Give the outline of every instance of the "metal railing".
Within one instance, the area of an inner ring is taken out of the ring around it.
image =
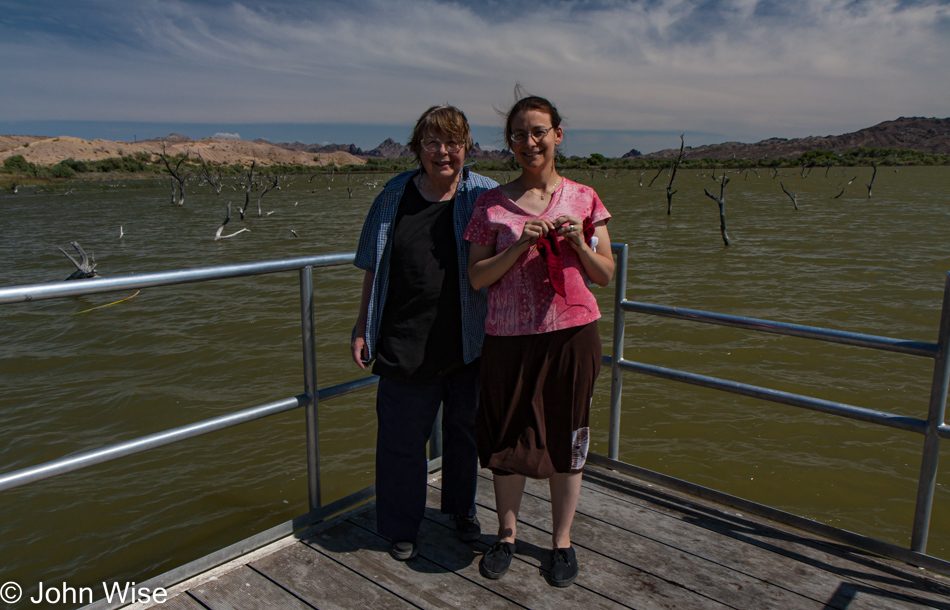
[[[6,473],[0,474],[0,491],[6,490],[153,449],[301,407],[305,409],[309,504],[311,513],[316,519],[322,507],[317,408],[319,402],[374,386],[378,380],[375,375],[318,390],[315,354],[313,288],[312,269],[352,264],[356,253],[335,254],[132,275],[128,276],[0,288],[0,305],[35,301],[150,287],[167,286],[291,271],[299,271],[304,393],[202,421]],[[358,491],[360,497],[367,495]]]
[[[950,563],[925,555],[941,437],[950,439],[950,428],[944,424],[950,363],[947,356],[950,331],[950,274],[946,284],[938,343],[932,344],[634,302],[626,299],[627,245],[612,244],[616,256],[613,355],[603,357],[611,367],[611,399],[607,458],[592,456],[592,463],[602,462],[700,495],[890,556],[948,573]],[[625,370],[791,405],[918,433],[925,436],[911,552],[902,554],[890,545],[817,523],[618,461],[620,434],[622,374]],[[936,359],[928,418],[921,420],[626,360],[623,356],[624,324],[626,311],[820,340]],[[351,264],[355,253],[334,254],[98,279],[0,288],[0,305],[151,287],[166,286],[291,271],[299,271],[304,393],[232,413],[0,475],[0,491],[14,488],[304,406],[306,415],[309,513],[144,583],[152,588],[170,585],[341,512],[375,495],[373,485],[325,506],[321,500],[317,413],[318,402],[375,386],[378,380],[375,375],[318,390],[315,351],[312,269]],[[433,466],[437,466],[441,447],[437,422],[429,442]]]
[[[636,302],[626,299],[627,262],[628,250],[626,244],[611,244],[617,258],[615,275],[614,322],[612,356],[603,359],[611,364],[611,396],[608,444],[608,460],[618,463],[622,388],[622,372],[629,371],[835,415],[924,435],[910,554],[893,551],[892,544],[867,544],[871,539],[859,540],[853,535],[836,536],[829,528],[813,527],[800,518],[791,519],[795,525],[866,547],[871,550],[920,565],[926,554],[941,439],[950,437],[950,428],[944,422],[950,376],[950,272],[946,277],[937,343],[925,343],[766,320]],[[811,339],[935,359],[927,419],[918,419],[722,379],[632,361],[624,359],[624,325],[626,312],[637,313]],[[937,560],[922,562],[945,572],[949,563]],[[755,509],[749,502],[743,501],[744,507]],[[776,511],[769,509],[769,516],[774,519]],[[727,497],[715,492],[719,501]],[[695,492],[699,487],[686,484]],[[666,483],[671,478],[662,477]]]

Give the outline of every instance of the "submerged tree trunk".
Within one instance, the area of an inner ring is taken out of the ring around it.
[[[706,195],[718,203],[720,216],[720,225],[721,235],[725,246],[729,247],[729,238],[726,231],[726,225],[724,211],[724,188],[729,181],[726,177],[724,171],[720,186],[720,195],[718,198],[710,193],[708,190],[704,189]]]
[[[160,157],[172,179],[172,203],[175,203],[174,191],[177,182],[178,194],[177,205],[180,207],[184,205],[185,196],[184,193],[184,185],[188,178],[188,174],[180,169],[182,164],[188,157],[188,153],[185,153],[177,163],[173,169],[169,160],[164,143],[163,142],[162,153],[152,152],[152,154]]]
[[[797,201],[797,196],[790,193],[786,188],[780,180],[780,184],[782,189],[785,193],[791,200],[793,204],[795,210],[798,210]]]
[[[680,138],[681,140],[681,144],[678,156],[674,162],[669,183],[666,190],[668,205],[667,215],[671,215],[672,201],[672,196],[677,192],[672,190],[673,181],[674,181],[678,167],[682,160],[684,152],[684,134],[681,134]]]
[[[206,182],[213,188],[216,194],[220,194],[223,186],[223,177],[219,169],[215,169],[213,173],[199,152],[198,156],[201,163],[201,170],[199,170],[199,178],[200,176],[199,186],[201,185],[201,181]]]
[[[231,206],[230,201],[227,206],[227,212],[226,217],[217,230],[214,237],[213,241],[229,238],[246,231],[250,231],[249,229],[243,228],[233,233],[226,235],[222,235],[225,226],[230,222],[231,218],[230,210]]]
[[[241,218],[243,220],[250,202],[250,194],[254,184],[254,169],[256,165],[256,159],[245,174],[245,181],[244,185],[245,191],[245,205],[243,207],[237,207]]]
[[[872,161],[873,173],[870,182],[866,185],[868,189],[868,198],[871,198],[872,194],[873,184],[876,176],[877,168],[876,164]]]
[[[279,182],[280,178],[280,174],[275,174],[268,179],[268,184],[263,186],[257,201],[258,213],[258,218],[262,218],[263,214],[261,204],[263,197],[271,190],[276,189],[280,190]],[[262,186],[263,184],[263,178],[262,180]]]

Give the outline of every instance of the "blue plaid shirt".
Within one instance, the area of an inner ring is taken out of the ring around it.
[[[365,338],[371,360],[375,359],[379,330],[388,292],[393,233],[397,210],[407,183],[419,170],[403,172],[387,182],[382,193],[374,200],[363,226],[354,263],[356,267],[369,271],[373,271],[375,275],[368,308]],[[468,275],[469,244],[462,236],[469,222],[476,199],[484,192],[499,185],[495,181],[470,171],[466,165],[458,185],[453,214],[453,225],[457,245],[462,318],[463,360],[467,364],[480,356],[484,334],[484,322],[487,311],[486,289],[477,291],[472,288]]]

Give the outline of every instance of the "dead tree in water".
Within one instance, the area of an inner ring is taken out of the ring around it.
[[[846,185],[842,186],[839,182],[840,191],[837,195],[833,197],[833,199],[837,199],[839,198],[844,194],[846,186],[848,186],[852,184],[857,177],[858,176],[855,176],[848,181]]]
[[[242,207],[238,206],[239,215],[242,220],[245,218],[246,211],[249,206],[250,200],[250,194],[254,185],[254,170],[256,165],[256,161],[255,159],[247,172],[245,172],[245,177],[243,185],[245,192],[245,205]]]
[[[793,204],[795,210],[798,210],[797,201],[797,196],[790,193],[786,188],[782,182],[780,181],[781,188],[785,193],[791,200]]]
[[[231,234],[226,235],[222,235],[224,228],[228,223],[231,219],[230,209],[231,205],[229,201],[227,208],[227,213],[226,217],[222,223],[217,230],[215,235],[213,241],[217,241],[223,239],[229,238],[246,231],[250,231],[248,228],[244,228]]]
[[[184,187],[185,183],[189,177],[188,174],[180,169],[182,164],[189,156],[187,152],[180,158],[173,169],[169,160],[164,143],[163,144],[161,153],[153,152],[151,153],[160,157],[164,164],[172,179],[172,202],[175,203],[175,188],[177,182],[178,193],[177,204],[179,207],[184,205]]]
[[[666,190],[668,205],[667,215],[671,215],[672,201],[672,196],[677,191],[672,191],[672,185],[675,178],[678,167],[682,160],[684,153],[684,134],[681,134],[681,144],[678,156],[674,162],[672,168],[670,180]]]
[[[201,164],[201,168],[199,171],[199,187],[203,182],[207,182],[214,190],[216,194],[220,194],[223,186],[223,177],[220,170],[217,168],[212,172],[199,152],[198,154]]]
[[[729,247],[729,239],[726,230],[726,226],[724,212],[724,189],[729,180],[724,173],[720,185],[720,195],[718,198],[711,194],[708,190],[704,189],[706,195],[718,203],[720,215],[720,228],[723,241],[725,246]]]
[[[331,166],[329,176],[325,172],[321,174],[313,174],[308,181],[308,183],[312,183],[313,179],[317,177],[318,175],[322,177],[326,184],[327,190],[331,190],[330,183],[334,180],[334,176],[335,166]]]
[[[875,177],[876,177],[877,169],[876,163],[872,162],[873,172],[872,177],[870,182],[866,185],[868,189],[868,198],[871,198],[872,194],[872,190]]]
[[[78,261],[61,247],[58,248],[77,268],[66,280],[86,279],[99,276],[95,270],[96,264],[93,256],[88,256],[78,242],[74,241],[70,243],[80,256],[81,261]]]
[[[275,174],[268,178],[268,184],[264,185],[264,182],[262,178],[262,190],[258,198],[257,204],[258,210],[258,218],[262,218],[263,216],[261,205],[262,199],[270,190],[276,189],[280,190],[279,182],[280,178],[280,174]],[[271,212],[266,215],[269,215],[274,212]]]

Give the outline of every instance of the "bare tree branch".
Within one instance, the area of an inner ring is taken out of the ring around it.
[[[80,256],[81,261],[78,261],[61,247],[58,248],[77,268],[66,280],[86,279],[99,276],[95,269],[96,265],[94,256],[88,256],[79,243],[75,241],[69,242]]]
[[[724,211],[724,188],[729,181],[724,172],[721,182],[720,195],[718,198],[711,194],[708,190],[704,189],[706,195],[718,203],[720,215],[720,225],[721,235],[725,246],[729,247],[729,238],[726,231],[726,225]]]
[[[254,184],[254,170],[256,165],[256,161],[255,159],[247,172],[245,172],[245,177],[243,185],[245,192],[245,205],[243,207],[238,207],[239,213],[242,220],[245,218],[246,211],[249,206],[251,189],[252,191]]]
[[[227,206],[227,213],[226,217],[222,223],[217,230],[213,239],[215,241],[232,237],[246,231],[250,231],[249,229],[245,228],[230,234],[226,235],[222,235],[224,228],[228,223],[231,219],[230,208],[231,210],[231,203],[229,202]]]
[[[877,168],[876,164],[872,161],[873,172],[872,177],[870,182],[866,185],[868,189],[868,198],[871,198],[874,180],[877,172]]]
[[[683,159],[684,151],[684,134],[680,134],[681,144],[678,156],[673,165],[670,180],[666,190],[668,205],[667,215],[671,215],[672,201],[672,196],[677,191],[672,191],[672,187],[678,167]]]
[[[267,184],[264,186],[264,179],[262,176],[262,190],[257,200],[258,214],[258,218],[262,218],[263,216],[261,205],[263,197],[270,191],[274,189],[280,190],[281,187],[279,186],[280,176],[279,174],[274,174],[267,178]],[[270,212],[269,211],[268,216],[274,212]]]
[[[798,210],[797,201],[797,196],[790,193],[786,188],[780,180],[780,184],[782,189],[785,193],[791,200],[793,204],[795,210]]]
[[[223,177],[218,167],[212,172],[199,152],[198,156],[201,163],[201,170],[199,170],[199,187],[203,181],[208,183],[214,190],[216,194],[220,194],[223,186]]]
[[[189,156],[187,152],[180,158],[173,170],[167,154],[164,141],[162,144],[162,153],[152,151],[152,154],[160,157],[172,179],[172,200],[175,204],[175,185],[177,182],[179,196],[176,203],[179,207],[184,205],[184,189],[185,183],[189,178],[188,174],[180,169],[182,164]]]

